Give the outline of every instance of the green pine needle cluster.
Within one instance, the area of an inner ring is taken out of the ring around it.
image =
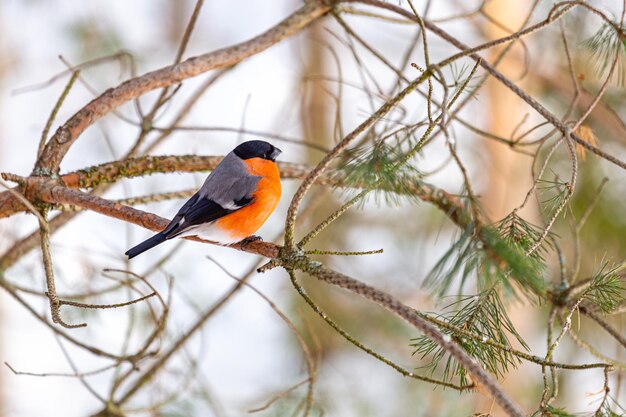
[[[509,336],[513,336],[522,346],[527,349],[525,342],[517,332],[507,315],[506,310],[496,289],[491,289],[474,296],[466,297],[445,308],[450,311],[439,318],[444,320],[449,326],[441,330],[451,337],[473,357],[492,373],[502,375],[511,367],[515,368],[520,360],[505,350],[495,348],[485,343],[488,340],[510,347]],[[423,359],[429,356],[431,363],[427,366],[433,373],[443,365],[442,378],[448,381],[456,377],[462,385],[469,384],[467,371],[437,344],[424,335],[413,339],[411,346],[415,348],[414,353]],[[475,336],[475,339],[466,337],[452,329],[460,329]]]
[[[622,266],[609,267],[606,261],[591,280],[590,284],[582,294],[582,298],[589,303],[599,311],[606,314],[610,313],[622,304],[625,298],[626,287],[623,279],[618,273]]]
[[[412,164],[405,162],[407,153],[399,143],[390,144],[386,142],[380,141],[371,146],[365,146],[350,150],[346,154],[346,162],[338,169],[344,189],[355,188],[360,188],[373,191],[376,203],[380,204],[384,201],[387,205],[398,205],[400,197],[415,197],[414,187],[421,182],[422,175]]]
[[[453,283],[458,280],[460,293],[467,280],[472,276],[476,277],[478,292],[501,285],[510,294],[516,294],[516,287],[521,288],[524,292],[541,295],[545,290],[545,283],[542,278],[543,263],[541,257],[525,256],[525,249],[535,235],[523,234],[525,229],[531,227],[520,219],[516,220],[516,224],[521,225],[511,233],[511,220],[505,219],[504,228],[506,232],[499,232],[501,225],[495,228],[484,226],[476,233],[473,228],[468,228],[462,232],[459,238],[442,257],[430,272],[425,281],[425,285],[435,290],[439,297],[449,292]]]
[[[543,232],[541,228],[525,220],[518,215],[515,210],[495,225],[500,232],[504,240],[509,244],[518,246],[524,253],[528,252],[541,236]],[[547,238],[543,240],[542,244],[530,255],[534,262],[543,263],[549,250],[553,248],[550,242],[556,237],[553,233],[549,233]]]
[[[537,191],[540,201],[540,205],[545,215],[548,217],[559,208],[569,196],[569,190],[566,182],[560,179],[558,175],[554,174],[554,180],[539,179],[537,182]]]
[[[495,271],[495,276],[498,281],[502,283],[507,292],[515,294],[516,286],[528,294],[543,295],[546,289],[545,281],[543,280],[542,273],[544,269],[544,264],[540,256],[536,257],[526,255],[526,247],[521,243],[528,242],[528,237],[524,238],[521,242],[503,236],[496,228],[484,227],[482,233],[487,247],[491,248],[491,251],[485,250],[484,263],[488,269]]]
[[[626,84],[626,27],[621,26],[617,23],[611,24],[605,22],[595,34],[581,44],[591,52],[591,57],[595,64],[596,70],[599,77],[605,76],[609,72],[612,65],[617,60],[613,78],[617,81],[618,85],[622,86]],[[618,31],[618,27],[621,32]]]
[[[450,292],[453,283],[460,277],[458,293],[461,293],[462,288],[473,271],[472,265],[477,253],[480,249],[479,242],[472,238],[473,232],[473,228],[468,228],[462,231],[458,239],[452,244],[448,250],[439,260],[426,277],[424,285],[434,291],[437,296],[442,296]]]

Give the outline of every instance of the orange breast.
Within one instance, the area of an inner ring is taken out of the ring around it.
[[[253,195],[253,202],[249,205],[216,221],[216,225],[225,231],[228,231],[233,239],[239,240],[254,234],[264,223],[277,206],[281,196],[281,190],[280,175],[277,167],[274,162],[260,158],[252,158],[244,161],[250,174],[261,177],[257,185],[257,190]]]

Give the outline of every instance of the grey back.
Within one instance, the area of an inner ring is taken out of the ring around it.
[[[252,175],[248,173],[246,164],[232,151],[226,155],[222,161],[211,173],[207,178],[199,191],[199,197],[203,198],[207,198],[217,203],[224,208],[229,209],[235,209],[240,207],[236,202],[245,199],[250,199],[261,177]]]

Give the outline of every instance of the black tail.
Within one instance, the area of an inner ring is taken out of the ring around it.
[[[159,244],[164,242],[166,239],[165,234],[159,233],[150,238],[128,250],[125,254],[131,259],[136,256],[150,249]]]

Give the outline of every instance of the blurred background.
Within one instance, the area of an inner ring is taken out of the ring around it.
[[[325,153],[301,142],[328,149],[385,101],[374,92],[394,92],[399,78],[333,19],[328,18],[230,69],[208,87],[175,132],[149,150],[154,155],[186,154],[223,155],[243,140],[265,137],[283,150],[281,161],[316,164]],[[0,171],[28,176],[32,168],[43,127],[69,76],[55,77],[70,66],[124,52],[118,59],[108,59],[84,69],[58,114],[53,130],[99,93],[132,76],[172,64],[195,1],[100,0],[82,1],[3,0],[0,4]],[[276,395],[306,378],[303,356],[290,329],[258,294],[244,287],[213,315],[149,386],[132,398],[130,410],[139,415],[239,416],[262,407]],[[169,242],[128,264],[123,252],[150,235],[149,231],[86,211],[51,236],[59,294],[79,293],[113,284],[102,269],[125,269],[143,275],[171,301],[164,346],[174,340],[236,284],[208,255],[238,278],[260,264],[258,257],[229,249],[188,242]],[[500,414],[482,392],[460,394],[407,378],[347,343],[302,302],[282,270],[253,276],[250,282],[289,316],[304,334],[319,364],[315,403],[328,416],[459,416],[478,412]],[[316,249],[357,251],[384,248],[383,254],[358,257],[320,257],[326,264],[376,286],[423,311],[437,311],[443,305],[423,287],[424,277],[451,245],[456,229],[436,207],[402,198],[391,203],[373,198],[348,213],[311,243]],[[540,116],[495,81],[490,79],[460,114],[469,124],[454,124],[453,136],[473,187],[490,219],[498,221],[521,203],[532,182],[533,158],[476,132],[476,128],[510,139],[542,122]],[[624,261],[626,253],[626,172],[589,154],[580,159],[579,183],[569,209],[578,218],[595,199],[597,203],[581,233],[581,247],[562,243],[566,260],[581,252],[581,277],[593,273],[605,259]],[[10,416],[87,416],[101,411],[116,373],[114,369],[80,379],[75,377],[14,375],[7,367],[0,370],[0,414]],[[88,372],[110,363],[58,339],[14,298],[0,292],[0,358],[17,371],[46,374]],[[517,43],[500,65],[501,71],[560,117],[566,112],[574,92],[557,23]],[[352,335],[411,371],[425,364],[412,354],[410,339],[419,335],[380,308],[302,276],[301,282],[320,306]],[[191,57],[246,40],[269,28],[301,5],[295,0],[234,0],[227,2],[205,1],[184,57]],[[500,37],[521,26],[534,2],[495,0],[489,2],[449,0],[413,3],[432,20],[470,46]],[[132,147],[140,131],[137,105],[127,104],[86,131],[61,164],[62,173],[122,158]],[[139,304],[123,309],[95,311],[63,308],[67,322],[87,321],[89,327],[71,331],[74,336],[111,351],[132,350],[152,328],[146,306]],[[350,28],[393,63],[424,63],[423,49],[416,40],[416,26],[346,13],[342,17]],[[589,104],[605,80],[594,66],[593,54],[583,45],[603,24],[597,17],[578,9],[562,21],[581,89],[577,115]],[[625,100],[623,84],[613,81],[586,123],[600,148],[623,159],[626,154]],[[119,182],[105,193],[105,198],[118,199],[199,187],[207,173],[155,175]],[[579,413],[596,409],[603,381],[601,370],[565,373],[557,403]],[[415,162],[431,182],[454,194],[462,191],[463,178],[442,141],[433,141]],[[545,354],[545,309],[517,301],[510,306],[511,318],[536,355]],[[503,378],[504,388],[528,410],[535,410],[542,387],[540,367],[526,364]],[[319,187],[311,194],[296,233],[301,236],[349,198],[344,192]],[[46,291],[39,251],[32,251],[6,272],[6,279],[34,292]],[[214,74],[208,73],[185,82],[175,97],[157,113],[154,126],[167,127],[185,104]],[[37,229],[36,218],[23,214],[0,220],[0,254]],[[282,204],[258,234],[266,240],[281,243],[286,210],[298,182],[285,180]],[[302,386],[255,415],[274,416],[291,415],[305,393]],[[625,352],[602,332],[586,334],[584,325],[579,329],[609,356],[623,362]],[[425,100],[415,95],[388,118],[425,118]],[[558,360],[577,363],[596,360],[566,338],[559,350]],[[436,62],[458,51],[429,33],[431,60]],[[175,199],[137,207],[170,218],[183,201]],[[48,302],[38,295],[25,293],[24,297],[38,313],[47,314]],[[622,4],[608,0],[592,3],[619,20]],[[550,167],[557,174],[570,166],[564,149],[555,156]],[[521,213],[528,220],[541,225],[543,213],[532,203]],[[539,1],[529,22],[543,19],[553,2]],[[145,113],[159,95],[156,91],[141,97],[139,108]],[[566,240],[571,231],[568,221],[560,218],[554,231]],[[626,401],[626,388],[618,381],[611,396]],[[110,303],[133,298],[125,289],[107,299]],[[402,71],[411,80],[420,73],[407,64]],[[612,323],[624,332],[623,314],[614,316]],[[502,49],[493,48],[482,55],[492,61]],[[468,72],[472,60],[462,60],[456,70]],[[541,125],[530,137],[539,137],[551,129]],[[597,188],[605,176],[610,180],[597,199]],[[559,265],[552,261],[548,274],[556,277]],[[148,145],[161,133],[152,131]]]

